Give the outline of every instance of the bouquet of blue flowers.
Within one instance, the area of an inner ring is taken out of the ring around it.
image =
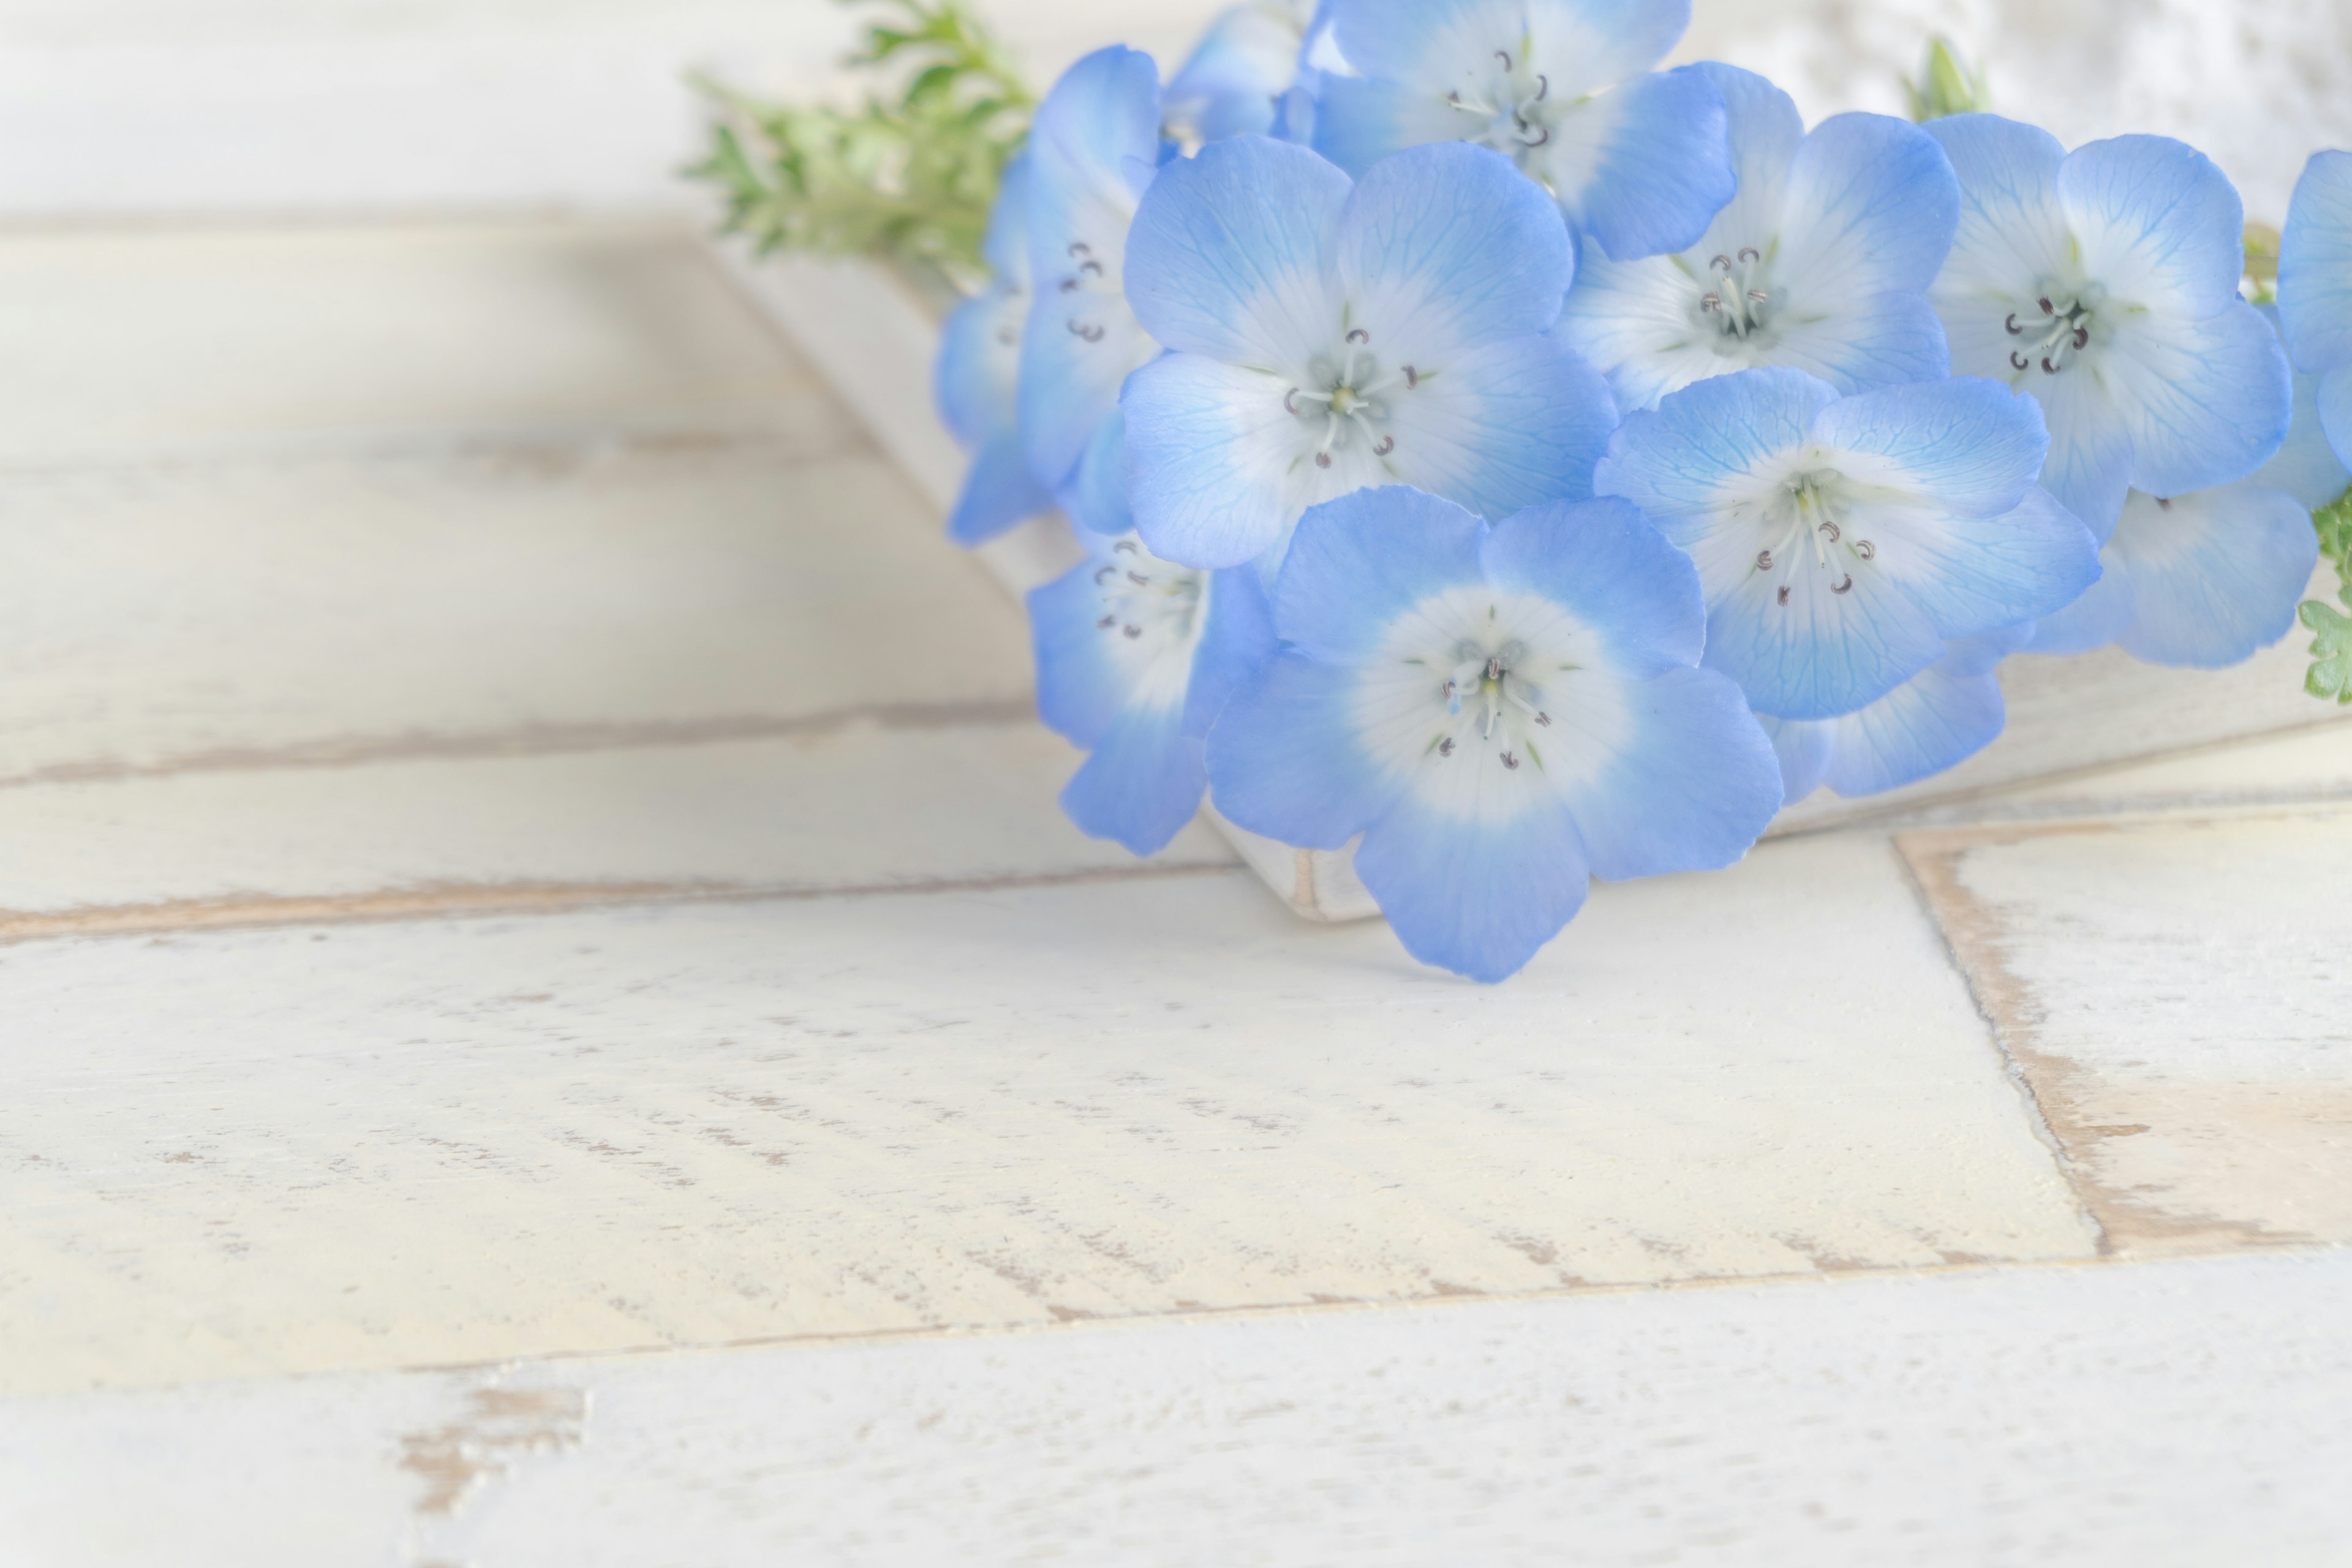
[[[1355,873],[1416,958],[1487,982],[1512,974],[1576,915],[1590,881],[1722,867],[1741,858],[1786,800],[1885,791],[1953,766],[2001,731],[2000,659],[2116,645],[2144,660],[2209,668],[2238,661],[2288,632],[2325,538],[2340,553],[2352,447],[2352,153],[2313,158],[2269,267],[2250,268],[2241,199],[2213,163],[2177,140],[2129,134],[2069,150],[2034,127],[1974,110],[1978,86],[1940,49],[1914,100],[1923,123],[1850,112],[1806,129],[1790,98],[1758,75],[1714,62],[1658,71],[1689,21],[1685,0],[1268,0],[1227,12],[1173,78],[1123,47],[1080,59],[1038,101],[1024,140],[1005,140],[971,297],[950,317],[937,372],[940,408],[973,458],[950,532],[970,545],[1048,510],[1073,523],[1086,559],[1029,596],[1043,718],[1089,752],[1061,800],[1081,828],[1150,854],[1211,802],[1226,822],[1302,850],[1351,851]],[[2313,690],[2352,701],[2352,622],[2315,603]]]

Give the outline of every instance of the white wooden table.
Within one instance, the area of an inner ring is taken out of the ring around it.
[[[0,335],[9,349],[0,650],[0,1563],[20,1565],[1508,1563],[2336,1563],[2352,1556],[2352,726],[2337,723],[1769,843],[1727,874],[1601,888],[1572,930],[1508,986],[1484,990],[1412,965],[1381,926],[1297,922],[1202,828],[1140,864],[1068,828],[1052,800],[1075,755],[1033,721],[1020,616],[680,223],[617,220],[23,231],[0,240]]]

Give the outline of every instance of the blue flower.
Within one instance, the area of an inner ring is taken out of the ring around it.
[[[1059,797],[1066,813],[1087,834],[1117,840],[1139,856],[1160,848],[1194,816],[1204,789],[1203,737],[1236,687],[1272,654],[1274,643],[1263,587],[1255,571],[1207,572],[1180,567],[1155,557],[1132,537],[1082,536],[1089,559],[1029,595],[1040,715],[1050,727],[1092,752]]]
[[[1048,92],[1032,124],[1028,220],[1031,268],[1036,292],[1022,344],[1017,415],[1029,468],[1036,481],[1055,492],[1076,521],[1103,533],[1124,530],[1125,476],[1119,440],[1104,430],[1128,374],[1160,352],[1127,304],[1121,276],[1129,225],[1144,190],[1151,184],[1161,149],[1158,73],[1150,57],[1116,46],[1089,55],[1070,68]]]
[[[1961,379],[1881,389],[1842,398],[1832,385],[1796,370],[1755,369],[1697,383],[1627,418],[1596,474],[1596,489],[1633,501],[1695,559],[1708,608],[1705,664],[1738,680],[1758,712],[1790,719],[1832,719],[1874,702],[1944,655],[1944,645],[2048,614],[2074,600],[2097,577],[2095,545],[2082,524],[2033,483],[2048,445],[2037,406],[1985,380]]]
[[[1608,378],[1621,408],[1645,408],[1692,382],[1752,366],[1784,365],[1808,371],[1845,392],[1943,377],[1950,374],[1944,332],[1925,294],[1949,251],[1958,218],[1958,192],[1948,161],[1932,138],[1906,122],[1870,114],[1840,114],[1806,134],[1793,101],[1761,77],[1711,63],[1692,68],[1709,73],[1726,101],[1739,190],[1692,247],[1675,255],[1613,262],[1588,244],[1559,329]]]
[[[2052,441],[2042,482],[2105,542],[2130,489],[2175,497],[2244,478],[2275,451],[2288,428],[2291,397],[2287,362],[2270,329],[2237,292],[2243,264],[2242,203],[2225,177],[2200,153],[2169,138],[2134,135],[2087,144],[2069,153],[2046,132],[1978,113],[1933,121],[1927,127],[1950,155],[1962,192],[1961,220],[1951,256],[1930,292],[1946,327],[1955,373],[1992,377],[2039,399]]]
[[[948,533],[958,544],[975,545],[1054,504],[1052,496],[1032,478],[1022,449],[1014,407],[1022,335],[1030,305],[1025,205],[1028,181],[1027,159],[1018,156],[1006,167],[982,250],[993,276],[987,289],[951,311],[943,328],[941,347],[935,367],[935,400],[943,422],[974,459],[949,522]]]
[[[1779,770],[1771,750],[1730,682],[1696,668],[1705,618],[1691,563],[1623,502],[1553,503],[1492,525],[1439,498],[1397,486],[1360,491],[1315,509],[1302,522],[1276,581],[1273,614],[1283,648],[1229,705],[1210,736],[1209,768],[1214,803],[1237,825],[1303,847],[1339,848],[1361,834],[1354,865],[1408,950],[1420,960],[1489,983],[1514,973],[1578,911],[1591,875],[1612,879],[1723,866],[1738,859],[1780,805]]]
[[[1234,566],[1276,546],[1307,507],[1369,485],[1409,483],[1494,517],[1547,500],[1583,498],[1615,413],[1604,384],[1569,347],[1549,335],[1573,270],[1568,237],[1553,205],[1494,153],[1454,143],[1412,149],[1376,166],[1357,183],[1305,147],[1247,136],[1214,144],[1163,171],[1137,212],[1126,258],[1129,297],[1146,330],[1174,352],[1135,373],[1123,398],[1136,528],[1158,553],[1201,566]]]
[[[2293,195],[2282,242],[2278,273],[2279,307],[2287,346],[2298,369],[2321,379],[2317,401],[2326,435],[2339,458],[2352,465],[2352,153],[2325,150],[2310,158]]]
[[[1163,116],[1167,130],[1179,140],[1194,145],[1242,133],[1267,133],[1274,126],[1279,99],[1292,84],[1312,7],[1294,0],[1258,0],[1231,6],[1215,16],[1194,52],[1169,83],[1164,93]]]
[[[1811,721],[1759,717],[1780,758],[1785,798],[1796,803],[1823,785],[1848,798],[1876,794],[1918,781],[1956,765],[1996,739],[2005,725],[2005,703],[1994,671],[2002,658],[2022,647],[2032,634],[2032,622],[1948,645],[1939,658],[1885,696],[1839,718]]]
[[[1503,153],[1556,197],[1570,223],[1618,258],[1656,254],[1691,245],[1734,189],[1721,98],[1710,79],[1691,69],[1648,75],[1689,25],[1689,0],[1334,0],[1331,10],[1339,50],[1359,75],[1322,77],[1314,130],[1316,148],[1356,175],[1400,148],[1444,140],[1479,142]]]
[[[2352,479],[2322,431],[2319,375],[2297,374],[2291,431],[2277,453],[2251,477],[2225,486],[2164,498],[2129,491],[2115,531],[2101,551],[2102,578],[2079,601],[2038,624],[2030,645],[2034,652],[2068,655],[2114,642],[2142,661],[2168,665],[2214,668],[2239,662],[2289,633],[2318,554],[2311,513],[2340,497]],[[2258,307],[2275,324],[2275,312]]]

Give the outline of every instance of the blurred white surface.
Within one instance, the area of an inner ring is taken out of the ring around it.
[[[839,91],[838,58],[855,38],[856,15],[824,0],[15,0],[0,8],[0,217],[674,206],[698,199],[675,174],[699,145],[698,108],[682,78],[696,68],[780,92]],[[1987,64],[2002,109],[2045,124],[2070,143],[2133,130],[2179,134],[2207,149],[2241,184],[2251,215],[2277,220],[2304,157],[2321,145],[2352,145],[2352,6],[2331,0],[1700,0],[1681,58],[1718,58],[1772,75],[1815,117],[1847,109],[1900,110],[1899,73],[1915,68],[1928,33],[1946,30]],[[982,0],[1040,83],[1087,49],[1119,39],[1153,51],[1170,68],[1217,5],[1214,0],[1128,0],[1115,7],[1068,0]]]

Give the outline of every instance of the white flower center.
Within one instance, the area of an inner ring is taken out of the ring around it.
[[[1390,398],[1416,391],[1431,374],[1406,363],[1390,371],[1372,351],[1370,331],[1360,327],[1346,331],[1342,343],[1329,354],[1317,355],[1307,365],[1303,381],[1287,388],[1281,400],[1285,413],[1311,429],[1318,426],[1312,458],[1319,468],[1331,468],[1335,454],[1360,445],[1374,458],[1386,458],[1395,448]]]
[[[1552,100],[1549,77],[1534,69],[1524,43],[1518,50],[1495,49],[1492,56],[1496,67],[1481,87],[1448,93],[1449,107],[1480,122],[1467,140],[1504,153],[1525,169],[1552,139],[1550,117],[1559,106]]]
[[[1812,469],[1792,475],[1762,504],[1762,528],[1769,542],[1755,555],[1754,570],[1767,580],[1780,576],[1775,600],[1784,607],[1790,603],[1796,573],[1809,569],[1828,574],[1830,592],[1841,595],[1853,591],[1852,563],[1874,561],[1878,547],[1868,538],[1850,537],[1849,515],[1854,500],[1845,477],[1834,469]]]
[[[1156,557],[1132,540],[1121,539],[1113,545],[1113,559],[1096,567],[1093,575],[1099,612],[1094,623],[1097,631],[1117,643],[1116,660],[1145,670],[1129,700],[1149,704],[1181,699],[1189,678],[1191,659],[1203,629],[1208,572],[1179,566]]]
[[[1701,277],[1696,309],[1700,321],[1712,322],[1718,330],[1718,346],[1727,350],[1762,334],[1769,324],[1775,302],[1769,259],[1763,250],[1747,246],[1734,255],[1717,254],[1711,258],[1706,273]]]
[[[1124,306],[1121,280],[1108,272],[1087,241],[1071,241],[1066,249],[1073,268],[1057,281],[1056,289],[1066,302],[1066,330],[1088,343],[1100,342],[1108,332],[1101,308],[1107,298]]]
[[[2092,284],[2077,283],[2071,286],[2046,283],[2030,304],[2007,315],[2003,324],[2007,335],[2016,340],[2009,357],[2011,366],[2021,377],[2032,371],[2053,376],[2061,374],[2095,342],[2098,306],[2105,303],[2104,290]]]

